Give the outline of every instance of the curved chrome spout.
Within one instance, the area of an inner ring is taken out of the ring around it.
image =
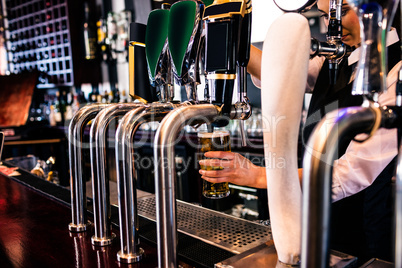
[[[154,148],[155,186],[156,197],[157,239],[158,267],[171,268],[178,267],[177,256],[177,235],[176,212],[175,179],[175,151],[174,149],[175,141],[179,133],[187,123],[195,118],[199,118],[211,122],[220,112],[217,106],[210,104],[201,104],[199,105],[180,107],[170,112],[162,121],[155,135]]]
[[[107,106],[103,104],[92,104],[83,107],[75,114],[69,125],[69,155],[70,177],[71,203],[72,219],[72,223],[69,224],[69,230],[72,232],[79,232],[86,231],[88,225],[87,218],[86,186],[83,176],[83,167],[82,142],[83,131],[86,124],[98,114],[101,110]]]
[[[114,104],[104,109],[97,115],[93,121],[90,132],[90,156],[91,160],[92,182],[93,203],[94,219],[94,227],[95,233],[91,240],[93,245],[100,246],[105,246],[111,244],[115,236],[111,231],[111,223],[110,219],[111,215],[110,206],[109,181],[106,177],[107,164],[106,159],[106,141],[107,135],[106,131],[108,126],[112,120],[127,113],[129,111],[133,109],[145,105],[143,104],[136,104]]]
[[[307,268],[312,267],[328,267],[329,259],[329,243],[330,239],[329,234],[331,206],[332,173],[334,160],[338,158],[338,144],[341,142],[346,142],[358,134],[372,131],[374,125],[378,124],[377,120],[381,120],[381,112],[378,107],[350,107],[331,112],[318,124],[308,142],[303,162],[303,199],[302,222],[302,248],[301,267]]]
[[[121,250],[117,254],[118,261],[125,263],[133,263],[141,260],[144,251],[138,245],[138,217],[136,191],[136,179],[135,168],[133,165],[132,153],[134,148],[134,140],[135,134],[141,124],[145,122],[155,121],[159,121],[170,111],[175,108],[175,104],[169,103],[153,103],[148,106],[139,107],[127,113],[122,119],[117,129],[116,136],[116,157],[117,179],[118,191]]]

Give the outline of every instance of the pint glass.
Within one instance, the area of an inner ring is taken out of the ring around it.
[[[210,151],[231,151],[230,140],[230,136],[228,131],[216,131],[214,132],[202,133],[198,133],[201,157],[204,158],[204,153]],[[213,183],[203,180],[203,195],[208,198],[215,199],[226,197],[230,194],[229,186],[228,182],[218,183]],[[200,168],[204,170],[219,170],[223,167],[219,167],[205,166],[201,165]]]

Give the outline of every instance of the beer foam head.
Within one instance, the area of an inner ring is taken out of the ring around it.
[[[198,135],[199,138],[216,138],[220,137],[229,136],[229,131],[223,130],[218,130],[220,131],[208,132],[199,132]]]

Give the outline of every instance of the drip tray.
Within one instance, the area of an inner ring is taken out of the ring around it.
[[[239,254],[272,240],[271,230],[270,227],[235,217],[219,212],[208,209],[178,200],[177,201],[177,227],[180,232],[199,239],[205,242],[226,250],[235,254]],[[151,195],[138,199],[138,213],[143,217],[155,222],[156,220],[156,211],[155,196]]]

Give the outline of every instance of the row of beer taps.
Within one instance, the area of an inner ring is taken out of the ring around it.
[[[247,119],[251,114],[251,107],[246,95],[245,80],[246,68],[249,56],[251,17],[251,1],[227,1],[217,0],[207,6],[200,0],[184,0],[171,5],[164,4],[161,9],[154,10],[149,14],[145,35],[137,40],[130,39],[130,92],[135,92],[135,74],[134,61],[142,55],[146,55],[148,71],[151,83],[155,88],[159,100],[155,102],[136,103],[103,105],[94,103],[81,108],[74,116],[69,126],[69,146],[71,181],[71,200],[72,222],[69,226],[70,232],[85,232],[88,228],[86,189],[83,168],[85,160],[83,154],[83,136],[85,126],[91,121],[89,150],[90,150],[94,218],[94,234],[91,240],[93,245],[102,246],[110,245],[115,237],[111,229],[109,182],[107,178],[107,127],[114,119],[120,119],[116,132],[115,149],[119,213],[120,243],[121,249],[117,255],[118,262],[133,263],[142,259],[145,252],[139,247],[138,230],[138,218],[136,190],[136,173],[133,164],[133,151],[135,147],[135,133],[144,122],[159,121],[160,125],[155,135],[154,149],[158,246],[158,267],[177,267],[177,241],[175,181],[175,155],[174,144],[179,132],[187,125],[196,126],[206,123],[212,126],[224,126],[232,119]],[[196,88],[200,83],[200,72],[205,75],[208,99],[198,100]],[[186,88],[187,101],[181,103],[174,100],[174,82]],[[240,94],[239,102],[231,104],[235,79],[239,80]],[[217,35],[225,38],[218,44],[213,40]],[[163,165],[158,164],[158,160],[163,160]],[[132,23],[131,27],[137,27],[136,23]]]
[[[180,131],[187,125],[197,126],[204,123],[214,126],[224,126],[232,119],[246,120],[251,115],[251,107],[246,94],[245,76],[249,56],[251,17],[251,0],[215,0],[210,6],[196,0],[184,0],[150,13],[144,40],[131,40],[133,44],[138,45],[137,50],[130,49],[128,53],[146,53],[150,82],[156,87],[159,101],[148,103],[114,104],[110,105],[92,104],[84,107],[75,114],[69,126],[72,223],[68,226],[71,232],[85,232],[88,227],[85,182],[83,175],[83,129],[91,120],[90,145],[95,234],[92,238],[93,245],[106,246],[111,244],[115,236],[111,231],[109,186],[106,176],[106,129],[112,120],[120,118],[116,133],[115,151],[119,202],[120,252],[116,258],[123,263],[132,263],[141,260],[144,254],[138,243],[138,217],[136,197],[136,174],[133,164],[133,151],[135,147],[135,133],[143,122],[160,121],[154,140],[155,181],[158,263],[160,267],[178,267],[177,254],[176,198],[175,189],[175,141]],[[328,230],[331,199],[332,165],[336,156],[336,150],[327,152],[328,148],[335,148],[340,139],[362,133],[373,133],[379,128],[401,128],[402,122],[402,77],[401,70],[397,90],[397,102],[395,106],[380,107],[377,96],[385,89],[385,38],[397,4],[397,0],[389,0],[389,7],[384,14],[376,2],[368,1],[372,8],[368,8],[366,1],[349,0],[350,5],[358,9],[362,28],[362,50],[352,93],[364,95],[366,100],[362,106],[346,108],[328,116],[337,119],[327,123],[324,118],[314,131],[307,146],[315,152],[304,156],[301,267],[327,267],[329,259],[329,231],[316,234],[318,230]],[[335,82],[339,63],[351,50],[341,42],[342,31],[341,14],[342,0],[330,0],[330,25],[326,41],[322,43],[312,38],[310,56],[324,56],[329,59],[331,80]],[[402,157],[399,157],[397,171],[396,214],[396,252],[402,252]],[[186,88],[188,101],[180,103],[173,101],[173,81]],[[200,81],[200,73],[205,74],[207,99],[200,101],[195,93]],[[233,89],[237,80],[239,101],[232,105]],[[395,267],[402,267],[402,254],[396,254]],[[130,80],[136,76],[131,69]],[[319,132],[324,126],[328,131]]]

